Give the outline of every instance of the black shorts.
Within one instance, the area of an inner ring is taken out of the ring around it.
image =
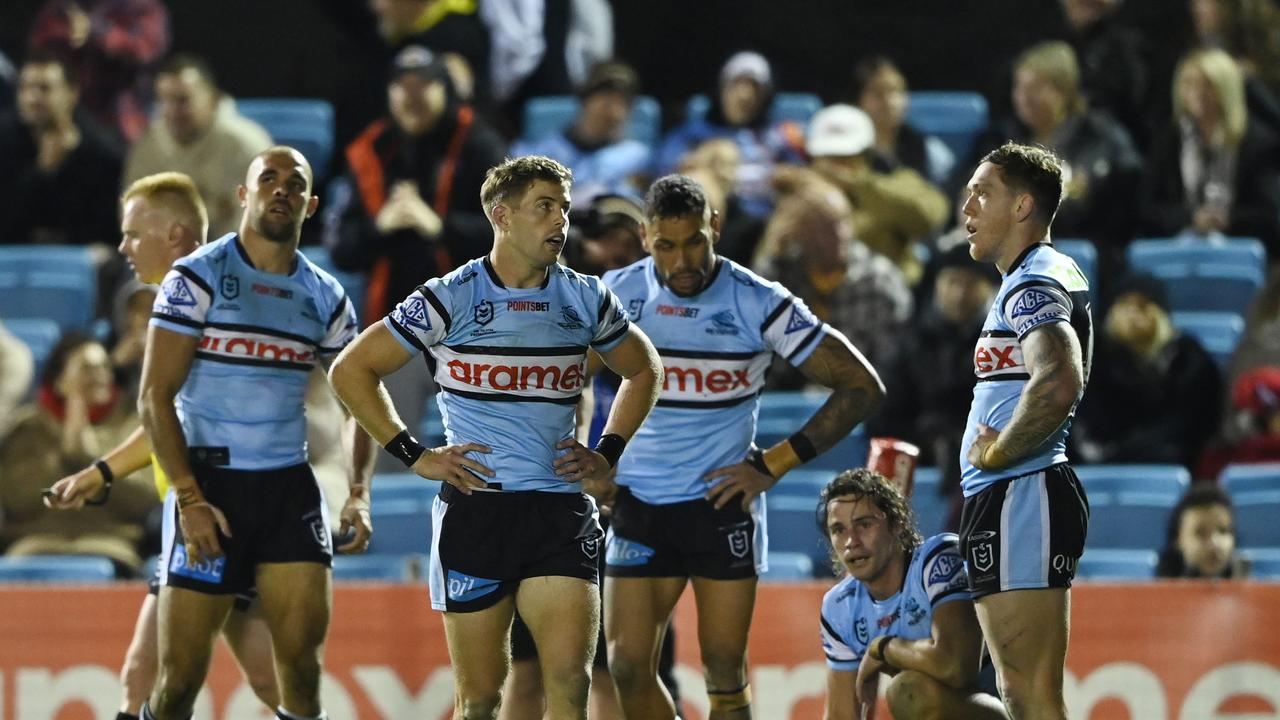
[[[444,484],[433,506],[433,532],[429,578],[432,608],[450,612],[473,612],[489,608],[516,590],[521,580],[532,577],[557,576],[577,578],[599,584],[597,563],[603,540],[595,501],[582,493],[522,492],[476,492],[466,496],[451,485]]]
[[[662,505],[649,504],[636,498],[628,488],[621,487],[614,503],[607,545],[606,574],[615,577],[699,577],[722,580],[744,579],[757,576],[764,562],[764,524],[755,512],[742,511],[740,501],[734,500],[718,510],[708,501],[701,499]],[[759,508],[763,504],[758,500],[752,507]]]
[[[310,467],[305,464],[268,471],[247,471],[197,465],[192,469],[206,500],[225,513],[233,537],[218,536],[224,556],[189,566],[180,524],[174,516],[174,533],[163,553],[168,560],[162,568],[160,583],[210,594],[239,594],[248,592],[254,587],[257,566],[262,563],[313,562],[332,567],[332,551],[327,507]]]
[[[1038,588],[1069,588],[1076,572],[1078,561],[1084,550],[1089,518],[1089,505],[1082,485],[1070,466],[1064,463],[1025,475],[998,481],[964,500],[960,533],[960,549],[965,559],[971,593],[975,599],[1002,591]]]
[[[243,593],[238,593],[233,604],[233,609],[242,612],[247,612],[250,607],[256,598],[257,594],[255,588],[251,588]],[[160,585],[160,576],[161,570],[158,565],[156,571],[148,581],[148,594],[158,596]]]

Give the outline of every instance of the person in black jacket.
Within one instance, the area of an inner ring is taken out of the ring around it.
[[[463,260],[487,253],[493,236],[478,193],[486,171],[504,158],[505,142],[476,115],[469,105],[456,101],[443,59],[421,46],[409,46],[396,57],[388,90],[390,116],[373,123],[345,149],[353,191],[350,203],[342,213],[337,232],[329,236],[331,258],[341,270],[369,272],[369,289],[365,307],[366,324],[381,317],[426,278],[444,275]]]
[[[1266,246],[1272,259],[1280,258],[1280,141],[1266,125],[1250,115],[1246,105],[1243,75],[1235,59],[1220,49],[1197,49],[1185,56],[1178,66],[1173,85],[1174,117],[1149,154],[1139,205],[1143,234],[1163,237],[1186,231],[1202,235],[1220,233],[1230,236],[1258,237]]]
[[[1133,274],[1117,281],[1114,301],[1106,315],[1104,328],[1097,346],[1086,395],[1079,408],[1073,437],[1077,438],[1079,456],[1086,462],[1121,463],[1179,463],[1193,470],[1203,449],[1220,425],[1223,387],[1221,374],[1213,359],[1194,338],[1177,332],[1171,323],[1166,291],[1160,280],[1148,274]]]

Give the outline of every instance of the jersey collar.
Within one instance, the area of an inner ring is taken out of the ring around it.
[[[1010,265],[1008,270],[1003,274],[1007,277],[1010,274],[1025,261],[1032,252],[1041,247],[1049,247],[1052,243],[1045,241],[1040,241],[1025,248],[1015,259]]]
[[[501,280],[493,267],[487,255],[482,258],[482,264],[492,283],[499,288],[504,290],[508,289]],[[548,268],[543,281],[538,289],[547,289],[553,268]]]

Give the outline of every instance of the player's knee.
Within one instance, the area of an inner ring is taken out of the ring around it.
[[[921,673],[914,671],[902,671],[890,682],[885,692],[887,703],[894,717],[920,718],[925,720],[942,717],[942,696],[941,689],[937,681]]]
[[[574,707],[585,707],[590,692],[591,678],[589,670],[585,667],[558,669],[544,669],[543,674],[544,691],[549,701],[556,699],[560,699]]]
[[[456,695],[455,710],[456,717],[460,720],[496,720],[501,700],[500,692],[472,692],[464,694],[460,692]]]
[[[648,682],[656,682],[656,669],[647,658],[639,658],[625,654],[613,655],[611,650],[609,672],[615,685],[620,693],[627,694],[634,692]]]
[[[731,651],[717,651],[704,649],[702,655],[705,676],[709,688],[721,688],[732,689],[745,685],[746,677],[746,660],[742,653]]]
[[[155,684],[157,669],[153,658],[145,659],[131,653],[126,658],[120,672],[120,679],[123,692],[131,707],[135,707],[147,698]]]
[[[150,701],[151,710],[158,717],[176,717],[189,714],[203,683],[200,677],[184,677],[176,673],[165,672],[161,674]]]
[[[276,677],[273,669],[269,666],[245,672],[245,678],[256,697],[265,705],[273,708],[279,705],[281,701]]]
[[[998,684],[1003,701],[1014,718],[1030,717],[1032,712],[1041,712],[1049,708],[1064,708],[1064,700],[1061,679],[1055,683],[1051,677],[1041,677],[1001,671],[998,678]]]

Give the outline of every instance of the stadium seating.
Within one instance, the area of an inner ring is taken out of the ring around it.
[[[1097,268],[1098,260],[1096,247],[1088,239],[1053,239],[1053,245],[1056,249],[1072,258],[1085,276],[1090,289],[1092,298],[1097,299]]]
[[[1234,506],[1238,543],[1242,547],[1280,547],[1280,463],[1267,464],[1229,465],[1222,473],[1219,480],[1223,488],[1230,496]]]
[[[1092,549],[1155,548],[1163,545],[1169,512],[1189,487],[1190,475],[1184,467],[1173,465],[1082,465],[1074,467],[1084,486],[1090,507],[1087,547]]]
[[[35,364],[35,376],[38,380],[45,361],[62,333],[56,321],[40,318],[3,319],[3,326],[24,343],[32,352]]]
[[[806,554],[793,552],[769,552],[768,557],[768,569],[761,577],[762,582],[796,582],[812,579],[814,575],[814,560]]]
[[[112,581],[115,576],[115,571],[110,559],[94,556],[32,556],[16,557],[0,556],[0,583],[64,582],[85,583],[104,583]]]
[[[411,472],[379,474],[374,478],[372,486],[375,503],[380,503],[386,501],[402,501],[406,500],[426,504],[429,508],[440,489],[440,483],[427,480]]]
[[[1095,581],[1133,581],[1148,580],[1153,579],[1158,558],[1157,551],[1150,549],[1088,549],[1080,559],[1077,574],[1077,579]]]
[[[939,494],[941,479],[941,469],[936,467],[917,467],[914,477],[914,487],[910,503],[917,522],[917,528],[925,539],[942,532],[950,507],[950,499]]]
[[[1230,360],[1245,330],[1245,322],[1243,317],[1233,312],[1199,312],[1183,311],[1171,313],[1172,324],[1179,330],[1195,338],[1214,359],[1221,370],[1225,371]]]
[[[762,393],[756,438],[756,444],[761,447],[768,447],[788,437],[800,429],[825,401],[829,393],[825,391],[771,392]],[[808,470],[840,471],[865,464],[868,452],[868,439],[862,426],[858,426],[847,436],[826,452],[805,464],[804,468]]]
[[[820,97],[810,93],[776,93],[768,115],[771,122],[793,121],[806,126],[811,117],[824,106]],[[710,108],[710,100],[706,95],[696,94],[687,99],[685,110],[687,120],[700,119],[705,117]]]
[[[828,567],[826,539],[818,532],[815,513],[816,499],[787,495],[771,495],[767,499],[767,526],[771,558],[773,553],[797,553],[809,557],[816,568]]]
[[[319,181],[325,178],[334,148],[334,109],[328,101],[318,99],[284,98],[245,98],[237,100],[237,108],[241,114],[263,126],[276,143],[298,148],[311,164],[315,179]]]
[[[0,245],[0,297],[5,298],[0,315],[6,322],[18,318],[42,318],[55,321],[61,329],[87,329],[93,317],[97,299],[97,272],[93,249],[81,246],[60,246]]]
[[[421,578],[421,568],[427,566],[424,556],[414,554],[408,555],[384,555],[380,554],[348,555],[334,555],[333,576],[336,581],[364,581],[409,582]]]
[[[432,524],[431,503],[413,498],[402,498],[394,499],[378,497],[375,484],[375,499],[371,508],[371,518],[375,531],[370,543],[369,554],[400,555],[424,551],[431,546]]]
[[[1280,546],[1271,548],[1255,548],[1245,549],[1240,552],[1251,566],[1251,577],[1255,579],[1276,581],[1280,581]]]
[[[1128,264],[1134,270],[1148,272],[1162,279],[1168,291],[1171,311],[1223,311],[1244,314],[1254,296],[1263,285],[1265,269],[1265,251],[1260,241],[1252,238],[1228,238],[1206,239],[1181,237],[1169,239],[1139,239],[1132,242],[1127,249]]]
[[[922,132],[938,137],[953,151],[958,162],[963,163],[972,155],[977,138],[987,129],[989,120],[988,104],[982,95],[974,92],[939,91],[910,91],[906,122]]]
[[[568,127],[577,115],[580,103],[577,97],[569,95],[532,97],[524,106],[522,140],[533,141],[558,132]],[[661,109],[656,99],[650,96],[636,96],[626,130],[626,137],[639,141],[653,147],[659,142],[661,130]]]

